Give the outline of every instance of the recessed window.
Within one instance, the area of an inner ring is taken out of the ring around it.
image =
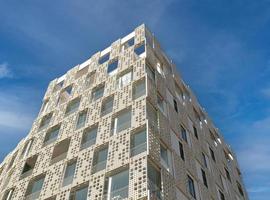
[[[118,114],[112,121],[112,134],[115,134],[120,132],[126,129],[131,127],[131,109],[130,109],[123,111]]]
[[[117,87],[118,89],[122,89],[123,87],[127,85],[131,82],[133,77],[132,76],[132,71],[129,71],[119,76],[117,80]]]
[[[87,128],[84,132],[82,138],[81,145],[81,149],[84,149],[89,147],[95,144],[97,135],[98,128],[99,127],[95,126],[91,128]]]
[[[76,160],[75,160],[73,161],[72,161],[68,163],[67,164],[65,170],[64,176],[63,179],[62,186],[66,186],[72,183],[74,177],[76,166]]]
[[[63,81],[58,82],[54,87],[53,91],[55,92],[59,90],[63,87],[64,83],[64,79]]]
[[[93,85],[93,84],[95,80],[95,71],[94,71],[90,73],[86,76],[85,83],[85,85],[87,88]]]
[[[145,69],[146,67],[146,72],[149,78],[155,83],[155,71],[152,67],[147,64],[146,63]]]
[[[101,110],[101,116],[103,116],[112,112],[113,108],[113,106],[114,96],[111,96],[105,99],[104,100],[102,103]]]
[[[22,155],[22,158],[28,157],[27,156],[29,153],[31,149],[33,141],[33,139],[31,139],[26,142],[21,155]]]
[[[56,125],[58,126],[55,126],[50,129],[49,130],[46,134],[44,141],[44,146],[45,146],[52,143],[52,142],[56,141],[59,133],[60,127],[60,125]]]
[[[129,182],[129,170],[126,170],[116,174],[109,177],[107,183],[105,183],[107,186],[107,195],[105,191],[105,195],[106,199],[124,199],[128,198]]]
[[[68,115],[77,111],[80,105],[80,98],[75,98],[77,99],[72,100],[67,106],[65,114]]]
[[[16,151],[13,155],[10,161],[8,168],[11,168],[12,167],[17,156],[18,151]]]
[[[236,181],[239,193],[244,197],[244,193],[241,185],[238,181]]]
[[[181,103],[183,100],[183,92],[181,88],[180,88],[176,82],[175,83],[175,88],[176,96]]]
[[[92,173],[95,173],[102,170],[106,168],[108,152],[108,148],[107,146],[94,152],[93,162],[92,169]]]
[[[101,85],[93,89],[92,94],[92,101],[95,101],[102,97],[104,93],[104,84]]]
[[[208,159],[206,155],[202,152],[202,160],[205,168],[208,168]]]
[[[225,200],[225,197],[223,193],[219,190],[218,189],[219,195],[220,200]]]
[[[28,158],[25,163],[22,171],[21,178],[24,178],[31,175],[35,166],[38,156],[36,154],[35,156]]]
[[[123,44],[124,49],[126,49],[134,45],[135,42],[134,37],[130,39]]]
[[[85,124],[86,122],[87,114],[87,110],[83,110],[85,111],[80,112],[78,116],[76,127],[76,129],[82,128]]]
[[[116,59],[114,60],[109,62],[107,70],[107,73],[110,74],[116,70],[118,66],[118,59]]]
[[[160,154],[161,162],[165,168],[169,171],[171,170],[171,158],[170,151],[162,145],[160,145]]]
[[[42,119],[40,123],[39,129],[42,129],[48,126],[50,122],[52,117],[52,113],[45,115]]]
[[[41,112],[46,112],[48,107],[49,101],[49,99],[47,99],[43,101],[43,106],[42,104]]]
[[[98,62],[100,65],[108,61],[110,57],[110,53],[108,53],[99,58]]]
[[[146,130],[142,130],[144,131],[141,131],[137,133],[131,135],[131,142],[130,146],[131,150],[130,151],[131,157],[139,154],[146,151],[147,149],[146,134]]]
[[[145,44],[142,44],[138,46],[139,47],[134,48],[134,51],[137,56],[139,56],[145,52]]]
[[[51,161],[51,164],[53,164],[62,160],[66,158],[69,147],[70,142],[70,138],[63,140],[57,144],[55,146],[53,150]]]
[[[61,104],[66,102],[68,101],[70,96],[72,92],[72,88],[73,88],[71,84],[70,86],[69,86],[62,90],[60,94],[59,95],[58,101],[57,104]]]
[[[210,154],[212,158],[213,161],[216,162],[215,155],[215,154],[211,147],[209,147]]]
[[[140,80],[134,83],[133,86],[133,99],[136,99],[144,95],[145,95],[146,90],[145,83],[145,79],[141,80]]]
[[[224,168],[226,175],[227,179],[231,182],[231,177],[229,171],[225,168]]]
[[[14,189],[12,188],[13,189],[9,189],[9,190],[5,192],[5,194],[3,198],[3,200],[12,200],[13,192],[14,194]]]
[[[178,107],[177,102],[174,98],[173,100],[174,106],[175,111],[178,113]]]
[[[202,169],[201,170],[202,179],[204,184],[208,189],[208,185],[205,171]]]
[[[45,177],[45,175],[41,175],[41,176],[35,178],[29,182],[26,192],[25,199],[26,200],[38,199],[40,195],[40,193],[42,189]]]
[[[162,199],[161,175],[160,171],[155,167],[151,164],[149,162],[147,166],[148,180],[149,184],[148,185],[150,193],[150,199]]]
[[[87,74],[89,67],[89,65],[88,65],[84,67],[83,68],[78,70],[75,76],[75,79],[77,79],[86,74]]]
[[[73,189],[71,190],[69,200],[87,200],[88,190],[88,184],[84,184],[79,187],[75,189]]]
[[[194,126],[193,127],[193,131],[196,138],[199,139],[198,136],[197,128]]]
[[[196,193],[195,188],[194,181],[189,175],[187,176],[188,180],[188,190],[190,195],[195,199],[196,199]]]
[[[183,161],[185,160],[184,148],[182,143],[180,142],[179,141],[179,146],[180,156]]]
[[[166,108],[165,100],[159,95],[157,95],[157,101],[158,107],[160,110],[161,111],[164,113],[165,113],[165,108],[166,110],[165,106]]]

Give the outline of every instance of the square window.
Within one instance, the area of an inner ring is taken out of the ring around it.
[[[68,151],[70,143],[70,138],[63,140],[57,144],[55,146],[53,150],[51,161],[51,164],[53,164],[62,160],[66,158]]]
[[[124,49],[126,49],[134,45],[135,42],[134,37],[130,39],[123,44]]]
[[[29,182],[26,192],[25,200],[27,200],[38,199],[40,195],[40,193],[42,189],[45,177],[45,175],[41,175],[41,176],[35,178]]]
[[[93,89],[92,94],[92,101],[95,101],[99,99],[103,96],[104,92],[104,84],[101,85]]]
[[[84,149],[89,147],[95,144],[97,135],[98,128],[99,127],[95,126],[91,128],[87,128],[84,132],[82,138],[81,145],[81,149]]]
[[[118,77],[117,82],[117,87],[118,89],[122,89],[123,87],[127,85],[132,81],[133,77],[132,71],[129,71],[125,73]]]
[[[44,143],[43,141],[44,146],[45,146],[52,143],[52,142],[56,141],[57,138],[59,133],[60,127],[60,125],[56,125],[58,126],[55,126],[50,129],[49,130],[46,134],[45,136]]]
[[[65,114],[68,115],[77,111],[80,105],[80,98],[75,98],[77,99],[72,100],[67,106]]]
[[[78,70],[75,76],[75,79],[77,79],[86,74],[87,74],[89,67],[89,65],[86,66]]]
[[[45,115],[42,119],[40,123],[39,129],[42,129],[48,126],[50,122],[52,117],[52,113]]]

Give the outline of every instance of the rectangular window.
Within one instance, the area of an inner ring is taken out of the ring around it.
[[[129,71],[124,74],[118,77],[117,82],[117,87],[118,89],[122,89],[123,87],[127,85],[131,82],[133,78],[132,71]]]
[[[86,74],[87,74],[87,73],[89,69],[89,65],[84,66],[84,67],[80,65],[80,69],[76,72],[75,79],[77,79],[81,77]]]
[[[34,139],[29,139],[31,140],[27,141],[23,149],[22,154],[22,158],[26,158],[30,151],[32,146],[33,140]]]
[[[5,194],[3,200],[12,200],[12,196],[13,196],[14,189],[12,188],[13,189],[9,189]]]
[[[67,106],[65,114],[68,115],[75,112],[76,111],[77,111],[80,105],[80,98],[75,98],[77,99],[72,100]]]
[[[92,101],[95,101],[99,99],[103,96],[104,92],[104,84],[101,85],[93,89],[92,94]]]
[[[114,60],[109,62],[107,70],[108,75],[109,74],[113,74],[117,68],[118,66],[118,59],[116,59]]]
[[[60,125],[56,125],[58,126],[55,126],[50,129],[49,130],[46,134],[45,137],[44,142],[44,146],[45,146],[52,143],[52,142],[56,141],[59,133],[60,127]]]
[[[150,199],[162,199],[162,194],[161,179],[161,175],[160,171],[159,171],[151,164],[149,162],[147,167],[148,173],[148,185],[150,193]]]
[[[13,155],[10,161],[8,168],[11,168],[12,167],[17,156],[18,151],[16,151]]]
[[[114,96],[111,96],[107,98],[102,102],[101,111],[101,116],[107,115],[108,114],[112,112],[113,110],[113,108]]]
[[[140,80],[133,84],[133,99],[136,99],[144,95],[145,95],[146,90],[145,85],[145,79],[141,80]]]
[[[229,171],[225,168],[224,168],[226,175],[227,179],[231,182],[231,177]]]
[[[70,195],[69,200],[87,200],[88,190],[88,185],[83,185],[79,187],[80,188],[74,189],[70,192]]]
[[[198,136],[197,128],[194,126],[193,127],[193,131],[196,138],[199,139]]]
[[[202,169],[201,170],[202,179],[204,184],[208,189],[208,185],[205,171]]]
[[[208,168],[208,159],[204,153],[202,151],[202,160],[205,168]]]
[[[82,138],[81,145],[81,149],[84,149],[89,147],[95,144],[96,140],[98,127],[96,126],[92,128],[87,128],[84,132]]]
[[[68,101],[70,96],[72,92],[72,88],[73,88],[71,84],[70,86],[69,86],[62,90],[60,94],[59,95],[58,99],[57,104],[60,104],[64,103]]]
[[[110,53],[108,53],[99,58],[98,62],[100,65],[108,61],[110,57]]]
[[[134,37],[132,38],[123,44],[123,48],[126,49],[134,45],[135,42]]]
[[[158,107],[165,115],[165,102],[163,98],[159,95],[157,95],[157,101]]]
[[[188,190],[191,196],[195,199],[196,199],[196,194],[194,182],[192,178],[188,175],[187,177],[188,179]]]
[[[242,197],[243,196],[244,198],[244,193],[241,185],[237,180],[236,184],[237,183],[238,190]]]
[[[70,138],[63,140],[56,145],[54,147],[51,160],[51,164],[53,164],[62,160],[66,158],[69,147],[70,142]]]
[[[75,172],[76,166],[76,161],[71,161],[73,162],[68,163],[66,167],[63,180],[62,185],[62,186],[66,186],[72,183]]]
[[[188,143],[187,134],[186,130],[181,124],[181,136],[184,141]]]
[[[160,154],[161,162],[165,168],[169,171],[170,169],[170,161],[168,149],[167,149],[161,145],[160,146]]]
[[[41,112],[46,112],[47,108],[48,108],[49,100],[50,99],[45,99],[47,100],[44,100],[41,110]]]
[[[45,175],[44,175],[42,176],[41,176],[30,181],[27,188],[26,193],[25,200],[27,200],[38,199],[40,195],[40,193],[42,189],[45,177]]]
[[[88,88],[93,85],[93,84],[95,81],[95,71],[94,71],[90,73],[86,76],[85,85],[87,88]]]
[[[107,160],[108,151],[108,147],[106,147],[104,148],[99,150],[94,153],[93,161],[92,172],[93,173],[95,173],[102,170],[106,168]]]
[[[144,131],[141,131],[132,135],[131,136],[131,143],[130,148],[131,146],[131,151],[130,149],[131,156],[134,156],[146,151],[147,149],[146,134],[146,130],[142,130]]]
[[[146,67],[146,72],[149,78],[155,83],[155,70],[150,66],[146,64],[145,69]]]
[[[134,48],[134,53],[138,56],[139,56],[145,52],[145,44],[142,44],[138,46],[139,47]]]
[[[40,124],[39,129],[42,129],[48,126],[50,122],[52,117],[52,113],[45,115],[42,119]]]
[[[131,109],[129,109],[125,111],[120,113],[121,114],[117,114],[119,115],[113,119],[112,124],[112,133],[115,134],[120,132],[126,129],[131,127]]]
[[[184,150],[183,145],[180,141],[179,144],[180,157],[181,157],[184,162],[185,159]]]
[[[21,178],[20,176],[21,179],[31,175],[34,169],[38,156],[36,154],[35,156],[28,158],[25,163],[21,174]]]
[[[174,98],[173,100],[174,104],[174,108],[177,113],[178,113],[178,107],[177,102]]]
[[[80,112],[77,120],[76,129],[82,128],[85,124],[87,116],[87,110]]]
[[[110,177],[109,178],[108,191],[109,191],[107,195],[109,197],[106,199],[124,199],[128,198],[129,180],[129,172],[130,171],[127,170],[123,171]]]
[[[210,153],[212,158],[215,163],[216,161],[214,152],[211,147],[209,147]]]

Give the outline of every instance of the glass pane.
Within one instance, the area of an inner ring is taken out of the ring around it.
[[[168,165],[168,160],[167,149],[165,149],[165,148],[161,146],[160,149],[161,158],[162,158],[164,162]]]
[[[77,128],[79,128],[83,126],[84,126],[86,120],[87,114],[86,110],[85,112],[80,113],[78,119],[77,124]]]
[[[76,166],[76,162],[75,162],[68,164],[66,168],[65,174],[64,178],[65,176],[65,178],[68,177],[72,176],[73,178],[73,174],[74,176]]]
[[[40,179],[35,181],[32,186],[31,193],[34,193],[40,191],[42,188],[44,180],[44,178],[42,178]]]
[[[93,92],[92,96],[93,94],[93,100],[96,100],[102,97],[104,92],[104,87],[100,87],[102,88],[98,88],[94,91]]]
[[[98,163],[103,161],[107,160],[107,155],[108,149],[106,148],[107,149],[103,149],[98,152],[97,161]]]
[[[119,116],[117,119],[117,132],[119,132],[125,129],[130,127],[131,125],[131,111],[128,111],[120,115]]]
[[[128,197],[128,193],[129,177],[129,171],[127,170],[122,172],[121,172],[111,177],[111,182],[110,197],[111,199],[115,198],[122,199]]]
[[[145,80],[141,81],[137,83],[136,84],[134,87],[133,98],[135,99],[139,97],[144,95],[145,93],[145,81],[143,81]]]
[[[81,189],[77,191],[76,190],[75,196],[75,200],[86,200],[87,198],[88,187],[86,187]]]

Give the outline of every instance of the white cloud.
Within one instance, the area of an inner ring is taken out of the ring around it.
[[[0,64],[0,79],[3,78],[11,77],[12,75],[12,74],[7,63],[4,63]]]

